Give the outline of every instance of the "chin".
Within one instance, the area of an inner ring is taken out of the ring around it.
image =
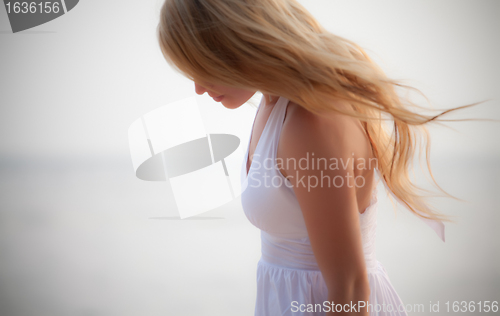
[[[235,104],[231,102],[223,102],[226,100],[222,100],[221,104],[226,108],[229,109],[235,109],[240,107],[242,105],[240,104]]]

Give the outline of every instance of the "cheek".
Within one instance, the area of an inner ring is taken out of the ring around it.
[[[251,91],[247,90],[236,89],[232,90],[226,90],[225,98],[220,102],[227,108],[234,109],[239,107],[249,100],[256,92]]]
[[[255,93],[256,92],[246,91],[241,91],[239,95],[239,100],[243,103],[244,103],[250,99]]]

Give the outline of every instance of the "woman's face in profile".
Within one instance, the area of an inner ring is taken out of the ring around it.
[[[239,107],[249,100],[257,91],[238,88],[221,85],[214,85],[209,83],[203,82],[201,83],[195,82],[195,92],[199,95],[203,95],[206,91],[215,101],[220,102],[228,109],[235,109]]]

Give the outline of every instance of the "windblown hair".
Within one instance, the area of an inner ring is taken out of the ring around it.
[[[427,167],[435,185],[448,196],[452,197],[436,183],[430,167],[430,139],[425,124],[438,120],[444,113],[475,105],[480,102],[446,110],[436,115],[426,115],[411,111],[411,107],[425,109],[398,96],[394,87],[400,87],[420,91],[387,77],[381,68],[374,63],[360,46],[345,38],[335,35],[324,29],[308,11],[295,0],[165,0],[162,7],[157,32],[158,39],[163,56],[172,67],[195,82],[207,82],[241,88],[251,88],[266,94],[282,96],[319,115],[325,111],[334,111],[357,118],[361,121],[370,141],[374,155],[378,162],[377,168],[387,189],[412,212],[424,218],[451,221],[449,217],[433,210],[420,192],[425,190],[412,183],[409,176],[415,154],[419,148],[419,136],[423,136],[426,153]],[[348,100],[353,111],[345,111],[334,106],[333,99]]]

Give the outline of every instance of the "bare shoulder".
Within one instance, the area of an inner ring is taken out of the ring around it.
[[[340,156],[352,155],[353,152],[356,157],[369,158],[372,156],[370,144],[366,134],[359,120],[355,118],[332,111],[321,115],[311,112],[296,103],[290,102],[287,109],[285,120],[280,137],[281,152],[285,154],[294,152],[293,148],[304,146],[303,150],[316,148],[320,151],[325,150],[325,154],[334,154]],[[339,100],[333,100],[331,105],[341,108],[348,109],[349,105],[347,101]]]

